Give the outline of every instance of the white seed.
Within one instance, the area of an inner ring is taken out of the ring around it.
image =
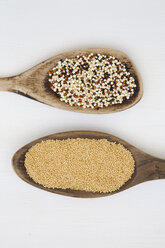
[[[111,104],[110,101],[111,100],[113,104],[121,104],[126,96],[128,100],[133,93],[136,86],[134,78],[130,75],[129,71],[127,71],[125,66],[117,59],[113,56],[108,57],[100,54],[96,57],[92,53],[87,56],[76,56],[77,59],[74,58],[70,59],[66,59],[58,62],[56,66],[52,69],[53,73],[49,73],[49,81],[51,85],[52,90],[59,93],[60,100],[65,102],[71,105],[83,106],[83,108],[93,108],[97,106],[99,108],[107,107]],[[79,66],[83,66],[87,65],[89,67],[85,70],[81,70]],[[108,63],[110,58],[112,60],[112,64]],[[118,67],[120,71],[119,73],[117,67]],[[117,81],[116,85],[113,83]],[[81,98],[81,104],[79,101]],[[62,69],[65,68],[65,71]],[[105,79],[105,75],[107,75]]]

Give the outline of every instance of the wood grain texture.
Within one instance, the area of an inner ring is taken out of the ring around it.
[[[72,111],[77,112],[99,114],[109,113],[121,111],[131,107],[137,103],[141,98],[143,93],[142,82],[140,75],[134,64],[130,58],[124,53],[118,50],[98,48],[94,49],[86,49],[76,50],[69,52],[64,53],[51,58],[41,63],[27,71],[17,76],[9,78],[0,78],[0,90],[11,91],[34,99],[40,102],[50,105],[54,107]],[[118,58],[121,62],[125,62],[127,67],[134,78],[135,78],[137,86],[135,93],[130,99],[125,100],[122,104],[118,104],[107,107],[101,108],[97,110],[88,108],[85,109],[81,107],[77,106],[72,106],[68,105],[64,102],[61,102],[55,92],[52,91],[49,85],[48,78],[48,71],[52,69],[57,63],[61,59],[72,58],[78,55],[82,55],[92,53],[90,52],[114,56]]]
[[[53,134],[36,140],[26,145],[17,151],[14,155],[12,161],[13,167],[16,173],[21,179],[30,184],[41,189],[54,193],[63,195],[67,196],[78,197],[88,198],[101,197],[111,195],[120,192],[138,184],[151,180],[160,179],[165,179],[165,160],[159,159],[145,153],[136,148],[125,141],[106,133],[90,131],[73,131],[69,132],[66,132]],[[77,190],[73,190],[69,189],[65,190],[61,189],[49,189],[42,186],[32,180],[27,173],[24,165],[25,155],[28,150],[35,144],[44,140],[51,139],[66,139],[69,138],[79,138],[100,139],[104,138],[108,140],[108,141],[120,143],[131,152],[134,158],[135,162],[135,171],[131,179],[127,182],[118,190],[114,192],[110,193],[95,193]]]

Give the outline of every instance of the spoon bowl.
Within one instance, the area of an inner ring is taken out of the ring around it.
[[[124,53],[120,51],[112,49],[90,48],[92,49],[84,49],[76,50],[64,53],[51,58],[22,73],[22,74],[16,76],[4,78],[0,78],[0,91],[8,91],[17,93],[49,105],[54,107],[72,111],[77,112],[98,114],[111,113],[116,112],[127,109],[131,107],[137,103],[141,99],[143,92],[142,85],[142,81],[139,73],[131,59]],[[68,105],[64,102],[60,101],[59,97],[56,94],[50,87],[48,80],[49,76],[48,77],[48,72],[54,67],[55,67],[60,59],[70,58],[74,58],[78,55],[84,55],[90,53],[98,53],[106,55],[110,55],[114,56],[120,60],[120,61],[126,65],[129,71],[135,79],[137,86],[133,96],[129,99],[124,100],[123,103],[111,105],[111,106],[98,109],[83,108],[78,106],[72,106]]]
[[[72,131],[68,132],[65,132],[53,134],[36,140],[26,145],[17,151],[14,155],[12,161],[13,167],[16,173],[21,179],[30,184],[36,187],[50,192],[67,196],[87,198],[91,198],[100,197],[111,195],[120,192],[138,184],[146,181],[158,179],[165,179],[165,160],[159,159],[145,153],[136,148],[125,141],[114,136],[106,133],[91,131]],[[67,139],[70,138],[78,138],[101,139],[106,139],[111,142],[115,142],[121,144],[132,153],[135,161],[135,171],[130,180],[125,183],[119,190],[109,193],[102,193],[96,192],[96,193],[78,190],[66,189],[68,190],[54,188],[54,189],[46,188],[39,184],[33,181],[33,179],[29,177],[27,173],[24,165],[25,157],[26,152],[33,146],[38,143],[46,140],[51,139],[55,140],[58,139],[60,140]]]

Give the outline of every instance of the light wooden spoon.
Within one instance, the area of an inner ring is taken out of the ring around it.
[[[21,74],[16,76],[4,78],[0,78],[0,91],[8,91],[17,93],[36,100],[43,103],[50,105],[54,107],[77,112],[92,113],[96,114],[97,113],[103,114],[104,113],[110,113],[119,111],[124,110],[131,107],[137,103],[141,99],[143,90],[142,87],[142,81],[139,73],[136,68],[134,64],[128,56],[122,52],[117,50],[109,49],[96,49],[82,49],[64,53],[51,58],[24,72]],[[58,96],[52,90],[49,85],[48,78],[48,73],[57,63],[61,59],[72,58],[78,55],[82,55],[92,53],[90,52],[103,54],[108,55],[112,55],[118,58],[121,62],[125,62],[127,67],[134,78],[135,78],[137,86],[135,93],[130,99],[123,101],[123,103],[114,105],[104,108],[96,110],[87,108],[85,109],[81,107],[75,107],[68,105],[64,102],[60,101]]]
[[[120,139],[116,137],[106,133],[90,131],[73,131],[69,132],[66,132],[53,134],[36,140],[26,145],[17,151],[14,155],[12,161],[14,170],[19,177],[26,182],[34,186],[47,191],[67,196],[89,198],[101,197],[114,194],[122,191],[138,184],[144,182],[151,180],[160,179],[165,179],[165,160],[160,159],[147,154],[141,151],[135,147]],[[29,176],[26,171],[24,164],[25,156],[26,152],[35,144],[44,140],[51,139],[66,139],[68,138],[84,138],[97,139],[101,139],[105,138],[109,141],[119,143],[121,144],[131,152],[134,158],[135,162],[135,171],[131,179],[127,182],[118,190],[114,192],[110,193],[95,193],[77,190],[73,190],[69,189],[65,190],[61,189],[50,189],[46,188],[39,184],[34,182]]]

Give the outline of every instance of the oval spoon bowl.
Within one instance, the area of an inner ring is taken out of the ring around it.
[[[17,93],[49,105],[54,107],[72,111],[77,112],[95,114],[97,113],[102,114],[111,113],[121,111],[129,108],[136,104],[141,98],[143,93],[142,81],[139,73],[131,59],[124,53],[120,51],[112,49],[94,48],[89,49],[84,49],[76,50],[64,53],[51,58],[45,61],[30,69],[19,75],[11,77],[5,78],[0,78],[0,90],[8,91]],[[119,59],[123,63],[125,63],[129,71],[135,79],[137,87],[133,96],[129,99],[123,101],[123,103],[111,105],[111,106],[98,109],[84,108],[77,106],[71,106],[61,101],[54,91],[51,89],[49,84],[48,79],[49,78],[48,73],[52,68],[56,66],[59,60],[67,58],[73,58],[79,55],[84,55],[91,53],[98,53],[106,55],[110,55],[114,56]]]
[[[67,196],[87,198],[91,198],[100,197],[111,195],[120,192],[138,184],[147,181],[157,179],[165,179],[165,160],[159,159],[145,153],[136,148],[125,141],[114,136],[106,133],[91,131],[73,131],[69,132],[66,132],[53,134],[36,140],[26,145],[17,151],[14,155],[12,161],[13,167],[16,173],[21,179],[30,184],[36,187],[50,192]],[[33,146],[38,143],[45,140],[51,139],[55,140],[58,139],[60,140],[67,139],[70,138],[78,138],[101,139],[106,139],[111,142],[115,142],[121,144],[132,153],[135,161],[135,171],[131,179],[124,184],[119,190],[109,193],[102,193],[96,192],[96,193],[84,191],[68,189],[67,190],[54,188],[54,189],[46,188],[39,184],[33,181],[33,179],[29,177],[27,173],[24,165],[25,157],[26,152]]]

